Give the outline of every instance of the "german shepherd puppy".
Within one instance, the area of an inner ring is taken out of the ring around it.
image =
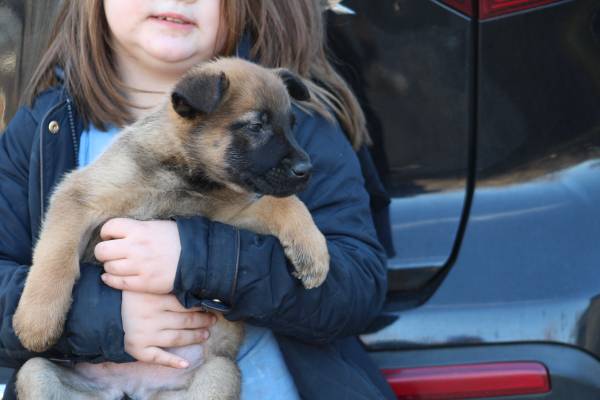
[[[285,69],[270,70],[237,58],[223,58],[195,67],[179,81],[163,106],[125,129],[97,161],[66,176],[53,193],[21,299],[13,319],[13,327],[23,345],[32,351],[44,351],[60,337],[70,305],[72,289],[79,276],[79,260],[92,261],[100,225],[112,217],[127,217],[144,220],[197,215],[279,238],[296,274],[306,288],[314,288],[324,282],[329,266],[329,256],[325,239],[315,225],[306,207],[294,194],[306,187],[311,167],[308,155],[297,145],[292,132],[293,119],[290,97],[301,101],[309,99],[309,91],[300,79]],[[203,345],[193,346],[187,356],[192,368],[180,370],[137,362],[124,364],[78,364],[71,370],[41,358],[30,359],[20,370],[16,383],[20,399],[65,399],[78,398],[121,399],[124,393],[133,398],[172,399],[233,399],[239,397],[240,377],[235,360],[243,334],[241,326],[219,316],[209,338]]]

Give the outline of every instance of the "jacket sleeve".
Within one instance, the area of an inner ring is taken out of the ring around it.
[[[18,303],[32,258],[33,237],[37,232],[31,232],[28,203],[29,180],[30,174],[29,167],[33,139],[38,126],[29,109],[21,108],[0,137],[0,354],[0,364],[10,367],[17,367],[36,354],[30,352],[23,347],[13,331],[12,318]],[[123,334],[120,311],[121,296],[119,291],[108,288],[100,280],[100,267],[92,265],[82,265],[81,276],[74,290],[73,301],[62,337],[56,345],[43,355],[58,359],[127,361],[132,359],[123,351]]]
[[[307,205],[318,227],[326,238],[331,259],[329,275],[323,285],[318,288],[307,290],[290,274],[292,267],[286,259],[281,245],[275,237],[260,235],[200,218],[182,219],[177,220],[182,240],[182,250],[175,287],[181,301],[186,305],[215,304],[201,299],[218,299],[223,304],[232,305],[226,317],[233,320],[243,319],[253,324],[270,328],[275,332],[313,343],[325,343],[337,337],[360,334],[380,311],[386,292],[386,268],[384,251],[377,240],[369,209],[369,201],[356,155],[338,126],[318,116],[307,116],[303,114],[301,119],[299,143],[309,153],[314,169],[308,188],[299,196]]]

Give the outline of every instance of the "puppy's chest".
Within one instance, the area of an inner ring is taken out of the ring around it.
[[[163,219],[175,216],[207,215],[211,209],[211,204],[210,197],[200,193],[188,190],[185,186],[177,185],[178,181],[170,185],[158,185],[151,181],[142,186],[132,187],[130,191],[122,194],[120,210],[116,211],[116,216],[127,217],[143,220],[159,218]]]

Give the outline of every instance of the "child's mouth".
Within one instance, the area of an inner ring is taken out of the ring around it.
[[[196,25],[193,21],[181,15],[169,13],[165,14],[154,15],[150,17],[152,19],[163,24],[163,25],[167,25],[175,27],[190,27]]]

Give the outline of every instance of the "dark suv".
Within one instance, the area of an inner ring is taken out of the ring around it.
[[[374,140],[372,151],[381,176],[392,199],[389,214],[392,241],[388,241],[390,289],[386,310],[363,340],[401,399],[455,399],[480,398],[600,400],[600,0],[503,0],[349,0],[342,3],[356,14],[330,16],[329,35],[338,65],[362,101]]]
[[[600,398],[600,0],[347,0],[342,3],[356,14],[342,16],[329,11],[328,33],[336,65],[355,90],[366,113],[373,141],[372,156],[391,201],[389,208],[375,204],[380,225],[390,228],[380,236],[389,253],[389,296],[385,311],[362,339],[401,399],[457,399],[478,398],[596,400]],[[0,95],[7,98],[7,118],[15,111],[16,101],[43,44],[51,12],[56,9],[57,0],[0,0]]]

